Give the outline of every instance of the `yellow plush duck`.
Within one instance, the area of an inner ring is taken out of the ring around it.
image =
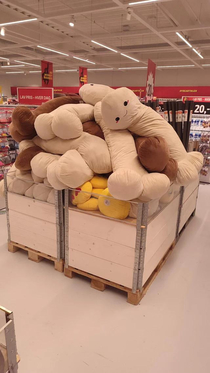
[[[130,204],[129,202],[117,200],[112,197],[107,187],[107,178],[100,176],[94,176],[91,180],[75,190],[71,191],[71,201],[73,205],[82,210],[89,211],[95,211],[99,210],[105,216],[113,218],[122,220],[127,218],[129,214],[130,208]]]

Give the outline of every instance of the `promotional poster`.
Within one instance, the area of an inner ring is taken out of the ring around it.
[[[149,59],[148,62],[147,76],[146,87],[146,102],[148,102],[148,100],[152,100],[154,95],[155,78],[156,70],[156,65],[153,61]]]
[[[87,84],[87,68],[81,67],[79,67],[79,85],[80,87],[84,85],[85,84]]]
[[[53,87],[53,64],[51,62],[45,61],[41,61],[42,80],[42,87]]]

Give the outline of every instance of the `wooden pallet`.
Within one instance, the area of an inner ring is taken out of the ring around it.
[[[47,259],[54,262],[54,267],[56,271],[63,272],[64,270],[64,260],[56,260],[58,259],[53,257],[38,251],[32,249],[18,243],[16,243],[12,241],[11,240],[8,244],[8,251],[14,253],[21,249],[28,252],[28,259],[29,259],[37,263],[44,259]]]
[[[141,300],[142,299],[160,271],[163,266],[170,255],[175,246],[176,242],[176,240],[174,240],[174,241],[170,247],[165,255],[160,262],[144,285],[141,291],[138,290],[136,293],[133,293],[131,289],[99,277],[75,268],[69,266],[64,268],[64,273],[66,277],[72,278],[77,274],[91,279],[91,287],[95,289],[100,291],[104,291],[105,290],[107,286],[113,287],[123,291],[127,293],[127,299],[128,303],[135,305],[138,305]]]

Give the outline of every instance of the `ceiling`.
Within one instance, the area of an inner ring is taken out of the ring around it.
[[[146,69],[148,58],[152,59],[160,69],[169,68],[206,68],[210,68],[210,0],[159,0],[149,3],[134,5],[129,5],[130,1],[137,2],[135,0],[12,0],[0,0],[0,24],[33,18],[37,18],[36,21],[5,26],[5,36],[0,36],[0,63],[5,66],[0,68],[0,74],[11,72],[35,72],[40,70],[40,61],[44,59],[54,63],[54,71],[77,69],[80,65],[97,70],[106,69],[110,70],[134,68]],[[38,45],[67,54],[66,56],[42,49],[37,47]],[[92,39],[117,51],[115,52],[107,49],[91,42]],[[191,49],[175,32],[179,33],[193,45]],[[6,59],[9,59],[11,66],[25,63],[34,64],[39,66],[30,65],[9,67]],[[93,62],[93,64],[73,58],[73,56]],[[203,60],[194,52],[193,48],[203,56]],[[137,60],[137,62],[121,54],[125,54]],[[74,22],[74,27],[69,27],[69,22]],[[132,14],[129,21],[128,12]]]

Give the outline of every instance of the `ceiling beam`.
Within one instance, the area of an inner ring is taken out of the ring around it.
[[[138,15],[134,12],[133,11],[132,17],[133,17],[146,27],[151,30],[154,34],[158,36],[163,40],[173,47],[173,48],[184,56],[190,61],[194,63],[197,67],[202,68],[202,66],[198,63],[186,53],[180,49],[177,45],[172,42],[166,37],[158,31],[144,19]],[[126,10],[126,6],[119,0],[112,0],[113,2],[119,6],[119,8]]]

